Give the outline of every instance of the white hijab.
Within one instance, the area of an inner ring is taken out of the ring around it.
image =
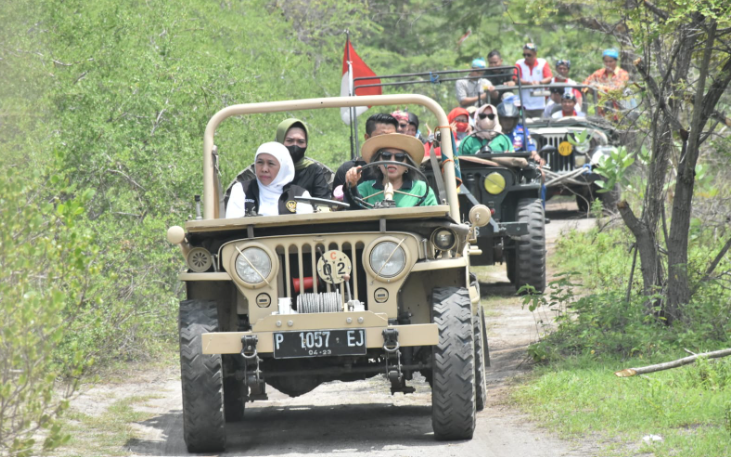
[[[483,139],[492,139],[502,133],[501,126],[499,122],[497,109],[492,104],[485,104],[478,109],[474,114],[474,118],[477,130],[476,136]],[[491,120],[487,118],[483,119],[479,119],[479,114],[484,112],[488,108],[489,113],[493,113],[495,117]]]
[[[255,164],[259,155],[264,153],[272,155],[280,164],[280,168],[278,173],[269,185],[265,185],[257,179],[259,190],[259,208],[258,213],[262,215],[279,215],[279,199],[283,191],[284,186],[293,181],[295,174],[295,168],[289,152],[285,146],[278,142],[269,142],[261,145],[258,149],[255,156]]]

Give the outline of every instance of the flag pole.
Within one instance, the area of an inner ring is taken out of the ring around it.
[[[358,131],[357,124],[356,107],[350,107],[349,112],[351,132],[351,156],[352,160],[357,157],[358,145]],[[351,47],[350,42],[350,34],[348,29],[346,30],[347,40],[347,61],[349,76],[349,96],[355,96],[353,68],[350,51]]]

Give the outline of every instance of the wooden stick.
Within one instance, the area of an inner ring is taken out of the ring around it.
[[[615,375],[619,377],[629,377],[642,374],[666,370],[679,367],[693,362],[699,358],[718,358],[732,355],[731,354],[731,348],[699,354],[672,361],[659,364],[635,368],[629,368],[616,372]]]

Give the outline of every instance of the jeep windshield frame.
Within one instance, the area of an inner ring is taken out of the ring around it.
[[[203,151],[203,220],[220,219],[219,208],[219,190],[216,184],[218,179],[214,153],[214,138],[217,127],[227,118],[240,115],[286,112],[316,109],[357,107],[358,106],[381,106],[411,104],[423,106],[434,114],[437,120],[441,138],[441,149],[447,158],[446,164],[453,162],[452,136],[447,117],[442,107],[435,101],[427,96],[414,94],[388,95],[319,98],[232,105],[217,112],[209,121],[204,134]],[[443,166],[442,176],[445,183],[446,202],[450,209],[450,216],[456,221],[461,220],[456,186],[448,184],[456,181],[454,166]],[[389,211],[403,212],[408,208],[394,208]],[[248,223],[256,225],[259,218],[252,218]],[[304,219],[309,215],[302,215]]]

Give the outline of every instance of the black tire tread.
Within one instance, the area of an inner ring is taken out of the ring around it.
[[[183,420],[184,438],[189,452],[215,452],[224,451],[226,444],[226,436],[224,428],[223,393],[223,379],[222,358],[220,354],[210,355],[202,354],[201,334],[218,331],[218,323],[216,302],[203,300],[185,300],[180,303],[179,314],[179,325],[181,376],[183,404]]]
[[[483,318],[483,309],[481,308],[476,316],[474,316],[474,352],[475,374],[476,410],[481,411],[485,408],[487,399],[486,380],[486,371],[484,340],[484,326],[482,322]]]
[[[528,234],[521,236],[516,246],[516,279],[515,286],[517,290],[526,284],[533,286],[538,293],[543,293],[546,286],[546,275],[545,220],[545,212],[540,199],[533,199],[525,198],[518,201],[517,221],[528,223]]]
[[[432,413],[432,422],[435,438],[441,440],[471,439],[474,433],[476,405],[473,332],[473,328],[470,298],[468,288],[442,287],[433,289],[433,320],[439,327],[439,343],[433,348]]]

